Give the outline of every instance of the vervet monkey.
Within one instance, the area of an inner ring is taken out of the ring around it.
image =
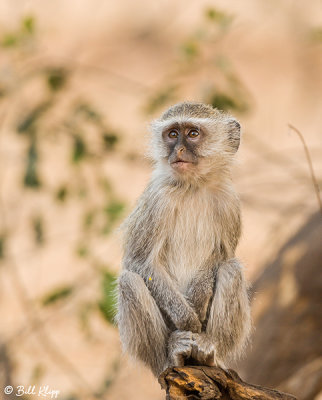
[[[240,142],[240,125],[236,119],[208,105],[192,102],[184,102],[172,106],[151,124],[152,137],[151,146],[151,155],[154,161],[154,170],[150,181],[140,198],[134,210],[124,223],[124,248],[123,269],[118,280],[118,309],[117,320],[124,349],[131,355],[143,361],[157,377],[166,367],[191,364],[224,366],[241,353],[249,335],[251,324],[249,301],[241,264],[235,257],[235,250],[241,234],[240,201],[233,187],[231,179],[231,170]]]

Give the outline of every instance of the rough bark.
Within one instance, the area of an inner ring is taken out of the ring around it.
[[[294,396],[271,389],[255,385],[249,384],[241,380],[237,373],[232,370],[224,370],[218,367],[194,366],[179,367],[169,368],[162,373],[159,378],[159,382],[162,388],[166,390],[167,395],[166,400],[195,400],[199,399],[208,400],[277,400],[297,400]]]

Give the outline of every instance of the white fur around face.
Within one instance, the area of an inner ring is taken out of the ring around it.
[[[198,127],[202,127],[212,134],[208,138],[209,145],[206,147],[213,148],[214,143],[220,144],[220,142],[224,142],[224,136],[219,134],[217,136],[216,133],[220,131],[224,128],[225,124],[224,118],[217,120],[213,120],[209,118],[198,118],[183,116],[178,116],[165,120],[154,120],[150,126],[152,135],[151,142],[151,149],[150,154],[155,161],[161,160],[159,159],[167,156],[167,151],[163,141],[162,134],[163,131],[175,123],[189,123]],[[208,152],[205,152],[204,156],[208,156]]]
[[[159,174],[166,175],[170,178],[176,180],[183,181],[187,180],[191,182],[215,180],[219,182],[221,175],[225,175],[230,171],[235,159],[235,155],[230,146],[228,138],[229,134],[229,128],[232,118],[224,114],[220,114],[217,119],[207,118],[198,118],[183,116],[178,116],[164,120],[156,120],[151,123],[151,134],[150,157],[154,160],[156,169]],[[188,174],[177,174],[168,163],[168,149],[163,139],[162,132],[174,123],[189,123],[201,128],[205,131],[205,137],[196,149],[198,157],[198,165]]]

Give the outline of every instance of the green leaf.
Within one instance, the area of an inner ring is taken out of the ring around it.
[[[313,42],[320,43],[322,42],[322,27],[314,27],[316,28],[312,28],[309,34],[310,38]]]
[[[102,293],[100,301],[98,302],[98,306],[104,318],[109,322],[114,324],[114,319],[116,311],[116,301],[115,292],[116,282],[117,276],[107,270],[105,270],[102,274],[101,289]]]
[[[74,141],[73,150],[72,159],[74,163],[77,163],[83,160],[85,157],[87,153],[87,150],[86,145],[82,137],[78,134],[77,133],[74,137]]]
[[[113,133],[111,133],[103,132],[102,136],[105,149],[109,151],[112,150],[113,150],[119,139],[117,135]]]
[[[217,92],[210,96],[210,98],[207,102],[211,104],[212,106],[221,110],[227,111],[232,110],[236,111],[243,112],[247,111],[248,107],[247,104],[240,99],[236,100],[235,98],[228,94],[226,94],[222,92]]]
[[[205,15],[207,19],[216,23],[222,26],[223,27],[227,26],[232,22],[233,18],[233,17],[229,15],[222,11],[218,10],[214,8],[208,8],[206,11]]]
[[[81,398],[77,395],[73,393],[72,394],[68,394],[68,395],[62,398],[62,400],[81,400]]]
[[[112,185],[109,180],[105,177],[104,177],[99,180],[99,184],[104,192],[105,192],[105,194],[109,196],[112,195],[113,191],[113,189]]]
[[[1,45],[4,47],[14,47],[20,45],[24,43],[25,35],[30,35],[34,33],[35,23],[34,18],[31,16],[27,16],[21,20],[21,29],[18,31],[14,33],[11,32],[4,35],[1,41]]]
[[[75,113],[79,113],[83,114],[86,118],[86,119],[91,120],[95,122],[100,122],[101,120],[101,115],[90,105],[86,103],[82,103],[78,105],[75,110]]]
[[[26,16],[22,21],[22,27],[23,31],[24,31],[29,34],[33,34],[35,29],[35,20],[33,16]]]
[[[78,190],[77,194],[79,198],[84,199],[86,199],[88,195],[88,191],[86,187],[87,186],[81,185]]]
[[[39,382],[43,377],[45,375],[46,369],[44,365],[42,364],[36,364],[32,370],[30,380],[31,384],[35,384]]]
[[[96,210],[90,210],[86,212],[83,217],[83,226],[86,231],[90,229],[92,226],[93,225],[96,214]]]
[[[42,115],[49,109],[53,102],[49,101],[45,101],[43,102],[37,106],[21,119],[16,129],[18,133],[26,133],[33,134],[34,132],[36,123],[40,117]]]
[[[28,151],[27,156],[27,160],[25,173],[24,178],[24,186],[34,189],[40,188],[41,184],[38,174],[38,152],[37,148],[36,139],[32,137],[31,142]]]
[[[125,205],[123,202],[115,200],[112,200],[104,209],[104,211],[108,216],[110,222],[114,222],[115,221],[119,218],[123,211],[125,207]]]
[[[7,92],[7,88],[2,84],[4,83],[0,83],[0,98],[4,97],[5,95],[6,97]]]
[[[80,244],[76,249],[76,251],[77,255],[81,258],[86,258],[84,257],[88,256],[89,252],[89,248],[84,244]]]
[[[198,55],[200,50],[199,47],[198,43],[194,40],[190,40],[183,44],[182,49],[184,53],[190,60],[194,58]]]
[[[237,106],[234,99],[227,95],[222,93],[216,93],[218,94],[214,94],[211,100],[211,103],[213,107],[223,110],[235,109]]]
[[[43,245],[45,240],[44,239],[44,225],[43,220],[41,216],[37,216],[32,219],[32,224],[34,235],[34,239],[36,244],[39,246]]]
[[[101,234],[105,236],[111,233],[112,229],[112,225],[110,221],[107,221],[101,231]]]
[[[114,222],[118,220],[122,214],[123,211],[126,205],[122,202],[114,199],[109,201],[107,205],[103,208],[103,212],[104,212],[107,218],[105,222],[105,224],[101,232],[103,236],[104,235],[108,235],[112,230]]]
[[[63,185],[59,187],[55,195],[56,199],[61,202],[64,202],[66,199],[68,195],[68,190],[67,186]]]
[[[74,288],[71,286],[61,286],[54,289],[44,296],[42,300],[42,305],[47,306],[57,302],[58,301],[66,298],[70,296],[73,292]]]
[[[111,364],[110,362],[110,367],[108,372],[106,372],[105,377],[104,377],[96,391],[96,394],[97,398],[101,399],[105,399],[106,398],[106,394],[109,389],[115,382],[118,376],[118,371],[120,371],[121,365],[121,361],[120,357],[117,357]]]
[[[19,42],[19,39],[17,35],[11,33],[7,33],[3,38],[1,42],[1,45],[4,47],[12,47],[16,46]]]
[[[56,67],[58,68],[53,68],[46,71],[47,73],[47,83],[50,90],[54,92],[59,90],[63,88],[65,86],[67,79],[67,72],[64,68]]]
[[[5,246],[6,238],[5,234],[0,234],[0,260],[5,258]]]
[[[146,108],[146,112],[150,114],[155,112],[169,103],[175,99],[177,90],[177,86],[169,86],[168,88],[162,89],[149,99]]]
[[[93,311],[97,309],[96,304],[94,303],[89,303],[87,302],[82,304],[79,308],[79,314],[78,314],[81,330],[88,336],[86,337],[91,337],[90,320],[90,316],[92,312]]]

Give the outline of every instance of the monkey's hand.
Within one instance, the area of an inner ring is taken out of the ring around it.
[[[177,330],[172,332],[169,338],[168,345],[168,362],[170,367],[174,366],[178,366],[180,367],[184,366],[185,360],[191,357],[193,345],[193,333],[189,331],[181,331]]]
[[[208,336],[204,333],[196,334],[192,334],[193,343],[192,347],[191,356],[198,364],[208,366],[213,366],[218,365],[215,346]]]
[[[181,331],[188,331],[196,333],[200,333],[202,328],[202,325],[197,315],[192,309],[191,312],[184,317],[186,318],[181,317],[176,321],[175,322],[176,327]]]

